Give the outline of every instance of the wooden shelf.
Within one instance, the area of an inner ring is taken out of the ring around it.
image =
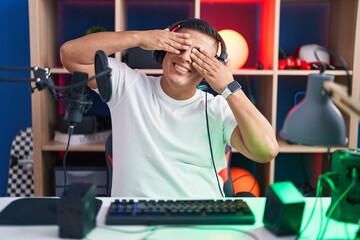
[[[241,69],[237,70],[234,70],[231,72],[235,75],[242,75],[263,76],[271,76],[275,74],[279,75],[280,76],[307,76],[311,74],[317,74],[320,72],[317,70],[295,70],[291,69],[287,70],[267,70],[247,69]],[[162,69],[140,69],[138,70],[145,74],[154,75],[161,75],[162,73]],[[346,76],[346,72],[343,70],[329,70],[324,72],[326,73],[324,74],[328,74],[336,76]],[[61,68],[59,67],[57,68],[52,68],[51,71],[52,74],[70,74],[65,68]],[[352,75],[352,71],[349,71],[349,74]]]
[[[234,70],[231,72],[235,75],[244,75],[263,76],[271,76],[275,73],[274,72],[273,70],[266,70],[248,69],[242,69],[238,70]],[[139,69],[139,71],[145,74],[154,75],[161,75],[162,73],[162,69]],[[51,69],[51,73],[56,74],[70,74],[66,69],[58,67],[59,68],[53,68]],[[292,73],[285,75],[307,75],[304,73],[296,73],[291,71]]]
[[[65,68],[61,68],[59,67],[57,68],[51,68],[51,73],[54,74],[70,74],[69,71],[68,72]]]
[[[318,74],[319,72],[319,70],[278,70],[274,72],[280,76],[307,76],[311,74]],[[324,74],[328,74],[336,76],[346,76],[346,72],[343,70],[329,70],[324,72],[326,73]],[[352,71],[349,71],[349,74],[352,75]]]
[[[94,152],[98,152],[105,151],[105,143],[95,143],[97,144],[79,145],[70,145],[69,150],[70,151],[81,151]],[[66,144],[58,143],[60,142],[50,141],[42,146],[42,150],[45,151],[65,151],[66,149]]]
[[[344,149],[347,147],[333,147],[328,150],[329,149],[325,147],[313,146],[308,146],[297,144],[293,144],[289,143],[284,140],[280,138],[277,139],[280,149],[279,153],[327,153],[328,151],[333,152],[340,149]],[[232,148],[232,152],[236,153],[238,152],[236,149]]]
[[[280,147],[280,153],[327,153],[329,150],[328,148],[324,147],[312,146],[308,146],[297,144],[293,144],[289,143],[282,139],[279,138],[277,139]],[[334,152],[334,151],[339,149],[343,149],[346,147],[334,147],[330,148],[330,152]]]
[[[265,70],[249,69],[242,69],[238,70],[234,70],[231,72],[235,75],[245,75],[262,76],[271,76],[275,73],[274,72],[273,70]]]

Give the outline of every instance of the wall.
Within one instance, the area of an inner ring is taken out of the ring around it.
[[[20,129],[31,126],[31,105],[30,84],[26,83],[8,83],[0,82],[0,107],[1,111],[0,126],[0,196],[5,196],[6,194],[8,171],[9,166],[10,148],[12,140],[15,135]],[[0,43],[0,66],[15,66],[19,67],[24,66],[28,67],[30,63],[29,30],[28,11],[28,0],[12,0],[10,1],[0,1],[0,14],[1,18],[0,25],[1,32]],[[31,76],[28,72],[10,72],[0,71],[0,78],[27,78]]]

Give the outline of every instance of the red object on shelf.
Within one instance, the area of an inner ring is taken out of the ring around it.
[[[311,70],[311,65],[305,61],[298,58],[289,57],[285,59],[280,59],[279,61],[278,68],[279,70],[288,69],[298,69],[307,70]]]

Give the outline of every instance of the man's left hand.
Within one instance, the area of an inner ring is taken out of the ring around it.
[[[202,48],[197,49],[193,47],[191,55],[192,61],[192,65],[204,78],[207,82],[216,92],[221,94],[227,85],[234,80],[230,68],[230,62],[231,61],[227,60],[225,65],[223,64],[217,59],[209,54],[209,52]]]

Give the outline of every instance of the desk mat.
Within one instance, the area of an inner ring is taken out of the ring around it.
[[[57,225],[57,218],[56,214],[57,210],[57,204],[60,199],[56,198],[23,198],[15,200],[5,207],[0,213],[0,225]],[[98,199],[95,199],[96,216],[99,211],[102,204],[102,201]]]

